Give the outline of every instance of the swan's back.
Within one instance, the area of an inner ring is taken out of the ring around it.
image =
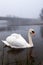
[[[13,34],[10,35],[12,36],[18,36],[22,34],[13,33]]]

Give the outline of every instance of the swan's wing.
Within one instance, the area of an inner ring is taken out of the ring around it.
[[[9,46],[9,43],[6,41],[2,40],[2,41],[5,45]]]
[[[16,35],[14,36],[10,36],[6,38],[6,40],[9,44],[9,45],[18,47],[22,47],[26,45],[27,43],[25,39],[20,35]]]

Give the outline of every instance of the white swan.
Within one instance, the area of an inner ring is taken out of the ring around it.
[[[17,33],[12,34],[6,38],[6,41],[2,40],[2,42],[6,44],[6,45],[11,47],[12,48],[26,48],[33,47],[33,45],[32,38],[31,37],[36,34],[35,33],[34,29],[29,29],[28,34],[29,43],[23,38],[21,34],[17,34]]]

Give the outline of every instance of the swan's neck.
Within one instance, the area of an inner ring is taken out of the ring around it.
[[[28,33],[29,44],[33,46],[32,38],[30,33]]]

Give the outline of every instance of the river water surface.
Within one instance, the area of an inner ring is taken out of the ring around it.
[[[14,27],[15,29],[16,30],[12,30],[0,31],[0,65],[43,65],[43,25],[34,25],[30,26],[18,26]],[[36,34],[32,39],[33,41],[34,47],[33,48],[19,49],[12,49],[9,47],[5,47],[5,43],[4,45],[1,40],[5,40],[7,36],[8,36],[13,33],[20,33],[27,41],[28,43],[28,29],[29,29],[32,28],[35,30]]]

